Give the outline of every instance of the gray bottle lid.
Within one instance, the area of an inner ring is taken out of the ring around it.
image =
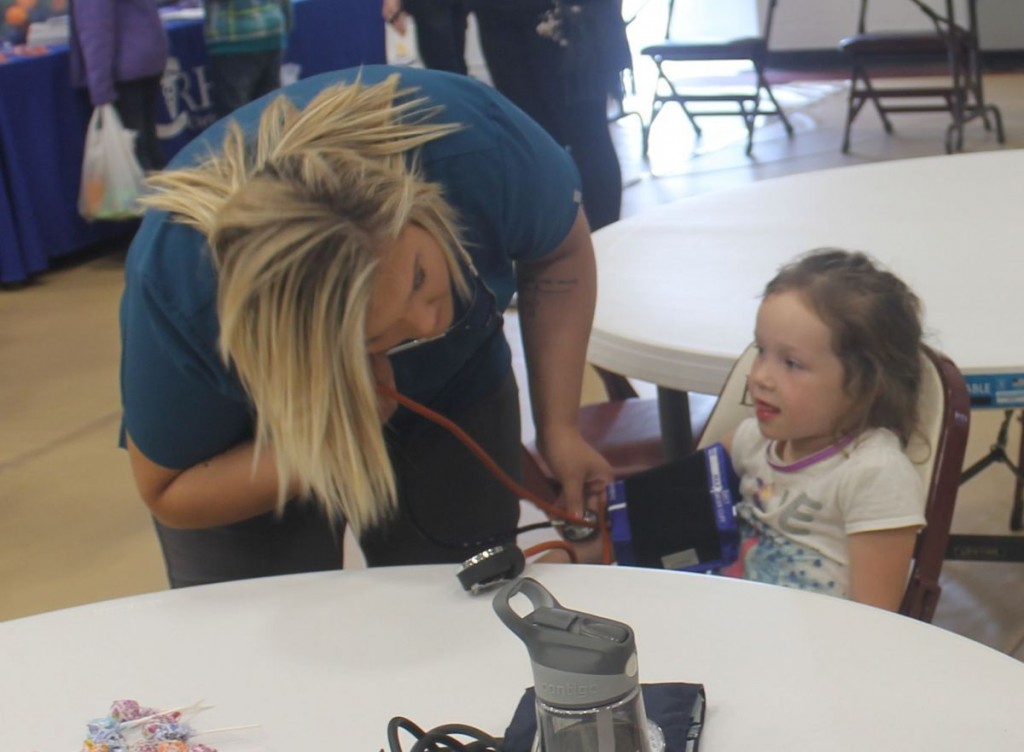
[[[493,606],[501,621],[525,643],[531,659],[537,697],[550,705],[578,709],[601,706],[619,700],[639,685],[634,633],[628,625],[606,618],[564,608],[541,584],[530,578],[519,578],[504,586],[495,596]],[[511,608],[510,599],[519,594],[526,596],[535,608],[532,612],[521,617]]]

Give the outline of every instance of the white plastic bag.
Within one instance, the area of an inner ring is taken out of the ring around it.
[[[135,132],[124,127],[113,104],[106,104],[95,107],[86,134],[78,209],[82,217],[88,220],[117,220],[138,216],[141,212],[136,202],[144,188],[143,172],[134,154]]]
[[[416,42],[415,23],[411,16],[406,16],[406,32],[400,32],[390,23],[385,23],[385,58],[389,65],[423,67]]]

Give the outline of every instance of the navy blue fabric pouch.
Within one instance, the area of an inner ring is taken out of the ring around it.
[[[608,486],[608,510],[613,544],[617,562],[621,565],[701,572],[718,571],[735,562],[739,555],[740,533],[734,507],[739,500],[739,483],[728,454],[720,443],[680,459],[636,474]]]
[[[664,734],[666,752],[697,752],[705,715],[705,695],[703,685],[688,683],[657,683],[641,685],[647,717],[658,724]],[[502,752],[531,752],[536,732],[535,694],[532,687],[526,690],[505,733],[501,748]]]

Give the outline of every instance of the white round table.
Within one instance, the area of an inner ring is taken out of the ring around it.
[[[676,202],[603,228],[594,235],[598,264],[598,299],[588,358],[606,369],[672,389],[718,394],[735,359],[752,339],[756,311],[763,288],[781,266],[807,250],[828,246],[868,252],[905,280],[923,300],[928,341],[951,357],[965,374],[1024,373],[1024,312],[1024,149],[964,155],[931,157],[825,170],[769,180]]]
[[[27,752],[64,752],[80,748],[87,720],[104,714],[113,699],[130,698],[164,709],[203,699],[215,707],[197,717],[199,729],[258,723],[260,728],[205,740],[222,751],[378,750],[386,746],[385,726],[392,716],[404,715],[426,729],[447,722],[466,722],[500,735],[531,678],[526,649],[493,614],[490,595],[471,597],[458,588],[451,565],[338,572],[266,579],[151,594],[0,623],[0,697],[7,748]],[[1024,691],[1024,665],[979,644],[921,622],[840,600],[781,588],[707,576],[614,567],[531,565],[528,570],[567,607],[631,623],[636,632],[642,682],[687,681],[705,684],[709,706],[701,748],[704,752],[890,750],[897,752],[981,749],[1016,751],[1024,748],[1024,727],[1018,714]]]

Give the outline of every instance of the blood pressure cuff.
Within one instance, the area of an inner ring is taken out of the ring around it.
[[[705,705],[704,685],[687,683],[641,684],[646,715],[659,726],[665,735],[665,752],[697,752],[704,721]],[[523,695],[504,737],[501,747],[502,752],[532,752],[536,730],[535,694],[531,686]]]
[[[739,554],[739,534],[734,506],[739,500],[739,483],[725,448],[719,443],[681,459],[637,474],[608,486],[608,508],[613,546],[619,564],[654,568],[703,572],[721,569],[736,561]]]

